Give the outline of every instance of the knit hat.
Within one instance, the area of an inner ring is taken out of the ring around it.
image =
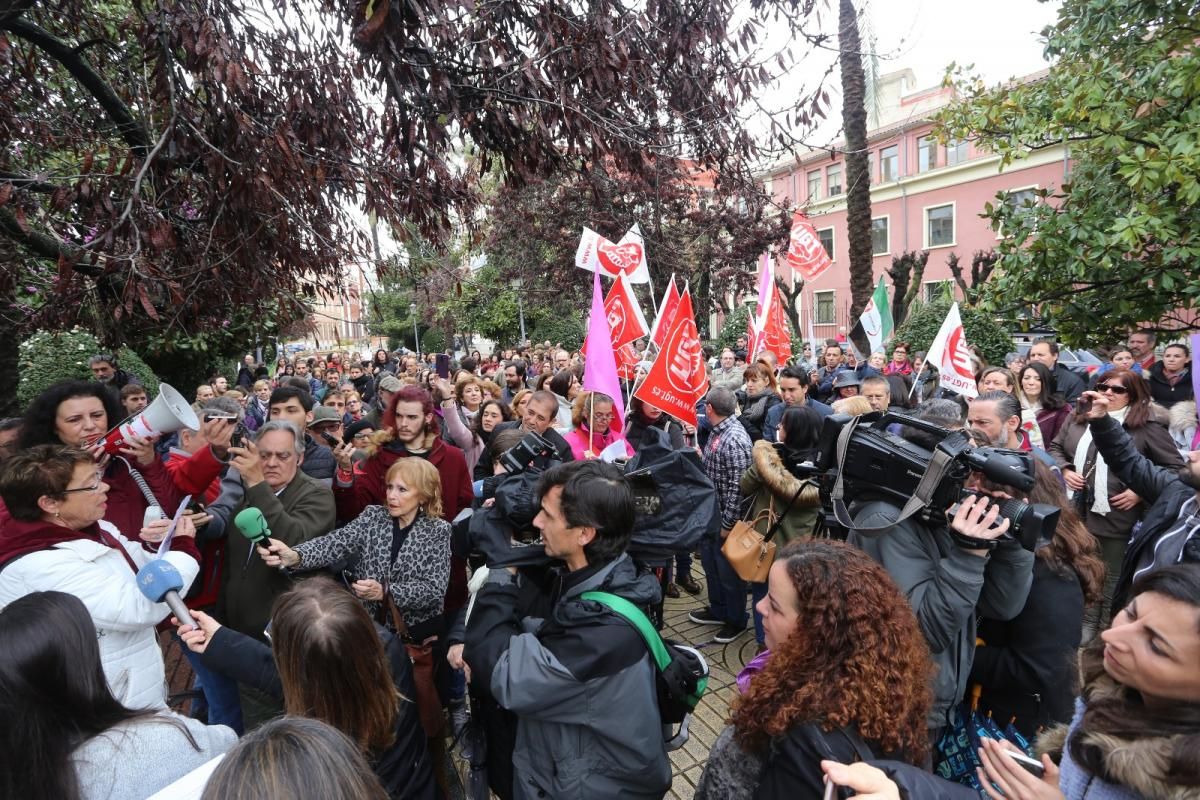
[[[372,422],[365,418],[358,420],[345,428],[344,432],[343,441],[348,444],[353,442],[355,435],[365,430],[376,430],[376,426]]]

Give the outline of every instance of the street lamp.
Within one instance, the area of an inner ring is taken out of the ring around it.
[[[515,277],[510,282],[510,286],[516,291],[518,303],[520,326],[520,334],[521,340],[519,344],[523,347],[526,341],[526,335],[525,322],[523,312],[522,285],[522,281],[521,277]]]
[[[418,329],[417,320],[417,307],[414,301],[413,303],[410,303],[410,314],[412,315],[414,331],[414,343],[418,358],[420,361],[421,354]]]

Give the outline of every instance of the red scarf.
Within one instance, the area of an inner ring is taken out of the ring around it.
[[[96,541],[119,551],[125,558],[135,573],[137,568],[129,554],[112,535],[104,531],[96,522],[81,530],[76,530],[42,520],[28,521],[10,519],[0,536],[0,568],[17,558],[33,553],[42,551],[63,543],[80,540]]]

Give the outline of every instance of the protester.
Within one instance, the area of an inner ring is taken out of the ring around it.
[[[979,379],[978,388],[979,393],[995,391],[1005,392],[1016,396],[1016,390],[1017,380],[1013,372],[1005,367],[992,366],[984,369]]]
[[[0,747],[6,767],[0,771],[0,796],[7,798],[80,798],[86,800],[120,797],[147,797],[235,744],[237,734],[223,726],[209,726],[174,714],[164,708],[135,706],[114,696],[103,668],[100,646],[105,632],[98,632],[84,604],[75,595],[57,591],[35,591],[6,605],[0,615],[0,716],[7,721],[0,728]]]
[[[1145,511],[1140,495],[1120,480],[1120,474],[1097,450],[1087,414],[1076,413],[1050,445],[1049,451],[1063,471],[1063,478],[1087,528],[1099,541],[1107,573],[1102,601],[1089,611],[1085,634],[1087,642],[1100,631],[1119,607],[1112,604],[1131,532]],[[1108,415],[1122,426],[1130,436],[1134,450],[1159,466],[1175,471],[1184,465],[1167,428],[1169,414],[1151,403],[1146,380],[1129,371],[1116,369],[1105,374],[1095,392],[1105,396]]]
[[[921,765],[930,749],[924,722],[930,706],[931,662],[914,615],[887,574],[861,551],[838,541],[793,542],[780,553],[771,568],[768,593],[757,604],[763,616],[767,649],[737,676],[739,695],[733,702],[729,726],[716,739],[695,794],[698,800],[816,798],[823,794],[821,759],[851,760],[890,757]]]
[[[1166,346],[1163,352],[1163,357],[1151,367],[1146,377],[1153,400],[1165,408],[1170,409],[1175,403],[1194,400],[1194,395],[1191,370],[1190,350],[1186,344],[1174,343]]]
[[[523,419],[525,407],[532,396],[534,392],[530,389],[521,389],[514,394],[511,406],[514,419],[519,420]]]
[[[1053,442],[1070,417],[1071,409],[1059,390],[1055,374],[1041,362],[1031,362],[1020,369],[1017,396],[1021,402],[1023,423],[1036,422],[1037,434],[1046,449]],[[1028,424],[1027,431],[1034,436],[1033,426]]]
[[[833,384],[835,377],[846,369],[845,361],[841,347],[836,344],[826,345],[822,357],[823,365],[811,375],[811,380],[817,399],[827,403],[834,394]]]
[[[638,631],[598,603],[579,599],[583,592],[603,589],[645,610],[660,601],[658,581],[650,572],[640,572],[626,552],[634,524],[634,494],[617,466],[595,461],[576,461],[547,469],[537,483],[535,527],[541,532],[547,555],[565,564],[553,595],[540,598],[538,615],[554,622],[528,619],[527,597],[539,591],[531,575],[501,568],[492,569],[475,599],[467,627],[465,654],[474,682],[518,718],[514,742],[488,741],[489,755],[512,748],[513,785],[497,792],[506,797],[661,799],[671,784],[671,766],[665,749],[656,696],[655,669],[645,643]]]
[[[453,396],[449,381],[439,380],[435,397],[442,410],[442,416],[451,442],[462,450],[469,470],[475,480],[480,479],[474,475],[480,458],[497,426],[512,419],[512,414],[504,403],[498,400],[487,400],[480,403],[468,424],[457,401]]]
[[[573,429],[572,416],[573,403],[581,391],[580,381],[570,369],[559,369],[543,386],[555,395],[557,404],[556,417],[554,428],[564,436]]]
[[[736,392],[744,386],[744,369],[736,368],[736,358],[734,352],[727,348],[721,351],[719,358],[719,365],[711,372],[710,383],[712,387],[724,387]]]
[[[649,429],[653,428],[665,432],[672,449],[681,449],[686,446],[683,428],[679,422],[659,408],[643,401],[641,398],[635,397],[630,400],[628,408],[628,417],[625,428],[625,438],[631,448],[636,452],[645,441],[651,441]]]
[[[1156,336],[1153,332],[1141,331],[1133,331],[1128,338],[1128,347],[1137,365],[1141,367],[1143,373],[1148,372],[1156,362],[1155,348],[1156,344]]]
[[[145,387],[135,383],[129,383],[120,390],[119,397],[124,413],[123,419],[138,414],[148,406],[149,402]]]
[[[23,420],[19,417],[0,418],[0,465],[14,454],[19,451],[19,442]]]
[[[864,379],[860,386],[861,397],[867,401],[872,412],[886,413],[891,405],[892,398],[890,384],[884,376],[871,376]]]
[[[1085,383],[1081,377],[1064,366],[1058,363],[1059,349],[1058,345],[1054,340],[1044,337],[1035,340],[1029,351],[1029,361],[1043,364],[1054,375],[1054,384],[1067,402],[1073,404],[1085,387]]]
[[[610,447],[620,444],[616,449],[619,453],[618,458],[625,459],[633,456],[635,451],[625,438],[612,427],[616,418],[613,400],[610,396],[599,392],[585,391],[577,396],[572,409],[572,429],[564,438],[570,447],[574,460],[597,459]]]
[[[861,378],[855,371],[847,369],[837,375],[833,383],[833,392],[827,400],[831,404],[838,400],[854,397],[860,395],[861,383]]]
[[[747,520],[764,520],[755,526],[764,535],[778,522],[778,527],[771,540],[779,550],[792,541],[804,541],[811,537],[818,520],[818,510],[821,505],[817,483],[797,477],[792,471],[797,465],[814,460],[822,422],[821,416],[811,409],[801,406],[789,408],[784,414],[779,427],[778,446],[764,440],[754,443],[752,450],[752,462],[739,480],[742,495],[751,500]],[[750,585],[756,638],[760,648],[765,646],[764,631],[757,603],[766,595],[767,583],[763,582]]]
[[[118,396],[121,389],[130,384],[140,384],[139,379],[119,367],[115,357],[110,354],[97,354],[89,358],[89,367],[95,381],[105,386],[114,397]]]
[[[722,388],[710,389],[705,399],[705,415],[713,427],[703,454],[704,470],[716,489],[720,519],[719,537],[704,536],[698,546],[707,586],[708,604],[706,608],[689,613],[689,619],[697,624],[721,626],[712,641],[727,643],[735,640],[745,631],[747,622],[746,601],[747,588],[721,551],[722,544],[741,515],[742,494],[740,487],[741,477],[752,462],[752,441],[735,415],[737,401],[732,391]]]
[[[194,612],[197,628],[181,624],[179,634],[191,651],[198,653],[209,668],[232,676],[281,702],[287,714],[317,719],[348,735],[368,761],[390,797],[429,800],[438,796],[425,737],[412,699],[415,695],[411,664],[402,643],[389,632],[372,623],[364,608],[329,578],[315,577],[300,582],[279,598],[271,613],[271,646],[230,630],[202,612]],[[309,788],[302,796],[314,796]]]
[[[891,360],[884,369],[885,375],[898,374],[908,376],[913,375],[913,364],[909,361],[908,354],[910,347],[909,342],[899,342],[894,345]]]
[[[153,627],[167,615],[167,606],[149,601],[137,587],[136,572],[155,557],[116,526],[104,520],[109,487],[89,452],[60,445],[37,445],[24,450],[8,460],[0,474],[0,494],[11,517],[0,532],[0,607],[28,594],[48,590],[65,591],[78,597],[88,609],[98,632],[100,657],[112,692],[121,703],[134,709],[165,706],[163,660]],[[180,572],[184,592],[198,574],[198,553],[194,544],[195,529],[189,518],[181,519],[164,559]],[[164,538],[168,522],[163,519],[140,531],[141,538],[154,542]]]
[[[110,427],[124,418],[115,396],[99,384],[79,381],[62,381],[47,388],[28,407],[22,424],[21,449],[43,444],[60,444],[92,450],[94,457],[100,459],[104,482],[109,488],[104,518],[122,532],[134,537],[144,522],[146,509],[153,505],[172,514],[183,497],[155,452],[152,440],[136,436],[127,438],[117,457],[107,459],[94,447]]]
[[[794,407],[806,407],[814,411],[823,418],[833,413],[831,407],[813,398],[809,381],[809,373],[794,365],[783,369],[778,378],[778,390],[783,402],[772,406],[768,411],[763,436],[767,441],[776,441],[776,432],[781,419],[787,408]]]
[[[558,396],[551,392],[542,390],[532,393],[524,404],[524,414],[515,417],[513,421],[502,423],[495,428],[496,432],[518,428],[526,432],[535,432],[548,441],[554,448],[553,460],[564,462],[574,460],[572,448],[554,426],[558,407]],[[534,463],[540,468],[547,467],[547,459],[540,458]]]
[[[1100,600],[1105,570],[1098,546],[1071,507],[1058,478],[1045,463],[1035,462],[1035,484],[1027,496],[1015,488],[980,480],[974,488],[1003,497],[1012,497],[1059,508],[1060,516],[1052,538],[1038,544],[1030,592],[1021,612],[1010,620],[981,619],[977,634],[981,643],[976,649],[969,682],[982,686],[979,709],[998,721],[1010,721],[1030,741],[1042,729],[1070,721],[1075,688],[1073,679],[1075,655],[1079,646],[1085,607]]]
[[[769,410],[783,402],[778,393],[778,387],[774,372],[767,364],[756,362],[743,369],[745,389],[735,393],[741,410],[738,419],[742,426],[753,442],[763,438]]]
[[[269,420],[274,421],[280,420],[290,422],[303,433],[313,419],[314,400],[311,394],[299,388],[285,385],[274,390],[269,399]],[[331,485],[336,465],[336,459],[328,447],[317,443],[314,438],[305,432],[302,439],[303,457],[301,468],[305,474],[326,486]]]
[[[257,380],[252,386],[252,396],[246,405],[244,422],[249,430],[256,431],[269,419],[269,402],[272,391],[272,386],[268,380]]]

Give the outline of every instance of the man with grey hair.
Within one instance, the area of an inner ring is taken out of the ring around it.
[[[719,537],[704,537],[699,544],[701,560],[706,577],[709,604],[707,608],[688,614],[691,620],[699,624],[721,626],[713,640],[720,643],[732,642],[746,630],[748,616],[746,608],[747,586],[737,575],[721,551],[724,540],[739,518],[742,498],[740,479],[751,463],[752,441],[737,418],[737,403],[733,391],[723,386],[710,389],[705,399],[705,415],[712,427],[703,455],[704,470],[716,488],[721,519]]]
[[[222,485],[222,493],[207,509],[212,518],[205,532],[206,538],[226,537],[220,595],[212,615],[231,628],[266,643],[265,630],[274,600],[291,586],[291,579],[280,571],[266,566],[254,552],[251,544],[234,523],[242,510],[254,508],[262,513],[271,537],[293,547],[335,528],[335,503],[332,489],[300,470],[305,451],[305,436],[299,427],[291,421],[274,419],[264,424],[253,441],[246,441],[242,447],[229,447],[232,465]],[[241,691],[243,712],[247,730],[274,714],[279,706],[264,695],[243,685]]]

